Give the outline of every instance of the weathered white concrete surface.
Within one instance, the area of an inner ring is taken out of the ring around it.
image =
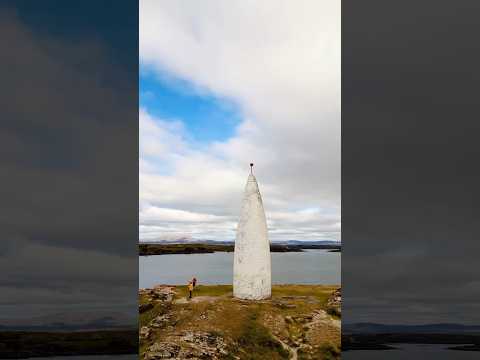
[[[238,224],[234,255],[234,268],[233,291],[234,297],[245,299],[258,300],[271,297],[271,268],[270,245],[267,228],[266,219],[261,196],[256,179],[252,174],[249,175],[243,200],[240,219]]]

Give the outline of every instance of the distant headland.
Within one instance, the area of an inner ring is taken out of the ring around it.
[[[149,242],[139,242],[139,255],[142,256],[158,255],[181,254],[195,254],[221,252],[234,252],[234,242],[221,242],[209,240],[194,242]],[[301,252],[308,249],[324,249],[333,252],[341,252],[341,245],[339,242],[327,241],[302,241],[292,240],[287,242],[272,243],[270,247],[271,252]]]

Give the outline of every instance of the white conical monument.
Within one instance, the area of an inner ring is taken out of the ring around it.
[[[253,174],[253,164],[250,164],[251,170],[245,189],[240,219],[238,225],[235,243],[234,258],[234,268],[233,291],[234,297],[244,299],[259,300],[271,297],[271,268],[270,245],[267,228],[266,219],[261,196],[256,179]]]

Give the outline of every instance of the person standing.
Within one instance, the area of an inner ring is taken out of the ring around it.
[[[188,284],[189,297],[187,298],[192,299],[193,287],[194,289],[193,283],[191,280]]]

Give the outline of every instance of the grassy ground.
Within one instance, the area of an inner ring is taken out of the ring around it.
[[[158,302],[152,309],[140,314],[140,326],[145,326],[158,315],[170,313],[172,326],[155,329],[149,339],[142,339],[140,343],[140,354],[142,358],[146,348],[157,341],[167,339],[173,335],[187,331],[196,332],[208,332],[218,334],[230,342],[229,355],[224,355],[224,359],[256,360],[263,359],[289,359],[291,354],[278,340],[298,349],[303,343],[311,347],[298,352],[298,359],[339,359],[340,343],[340,327],[332,325],[339,319],[340,312],[329,314],[327,300],[338,286],[302,285],[277,285],[272,287],[272,298],[264,301],[243,301],[232,298],[232,285],[224,285],[210,286],[200,285],[195,288],[193,301],[186,301],[187,293],[186,286],[176,286],[176,300],[170,306]],[[314,322],[311,317],[322,310],[326,320]],[[144,303],[147,299],[140,297],[140,303]]]
[[[214,286],[200,285],[195,286],[194,296],[223,296],[227,295],[232,294],[233,290],[232,285],[218,285]],[[186,297],[188,293],[187,286],[177,286],[178,296],[176,297]]]

